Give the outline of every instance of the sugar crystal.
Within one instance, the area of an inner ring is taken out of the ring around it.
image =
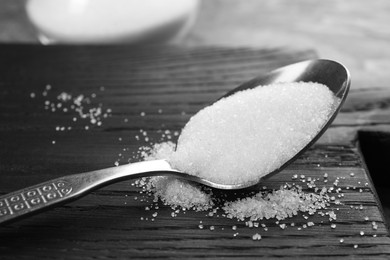
[[[261,240],[261,235],[257,233],[253,235],[252,238],[252,239],[256,241],[257,240]]]

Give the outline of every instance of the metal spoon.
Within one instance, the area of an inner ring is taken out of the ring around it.
[[[62,177],[13,192],[0,197],[0,224],[18,219],[25,216],[45,210],[54,206],[75,200],[88,193],[96,189],[121,180],[160,175],[171,176],[203,184],[214,188],[223,189],[242,189],[257,184],[261,179],[252,182],[230,185],[217,183],[191,175],[184,173],[172,168],[166,160],[154,160],[135,163],[94,171],[72,175]],[[341,101],[322,129],[317,134],[314,139],[292,158],[283,164],[283,166],[267,175],[273,174],[279,172],[293,161],[313,144],[324,132],[334,119],[346,97],[350,84],[350,78],[348,70],[342,65],[334,61],[328,60],[310,60],[280,68],[269,73],[255,78],[239,86],[222,97],[227,97],[239,91],[278,82],[295,82],[299,81],[310,82],[317,82],[326,85]]]

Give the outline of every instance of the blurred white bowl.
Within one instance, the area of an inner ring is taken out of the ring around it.
[[[71,43],[75,44],[92,43],[131,43],[135,44],[148,43],[158,43],[170,41],[178,41],[188,32],[194,21],[196,16],[198,4],[199,0],[28,0],[26,4],[26,11],[29,18],[38,31],[38,37],[43,44],[62,43]]]

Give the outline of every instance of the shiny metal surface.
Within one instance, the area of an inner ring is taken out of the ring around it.
[[[147,161],[67,176],[62,177],[7,194],[0,197],[0,224],[12,221],[79,198],[87,194],[91,191],[112,183],[127,179],[131,179],[150,176],[166,175],[173,176],[206,185],[214,188],[223,189],[240,189],[252,186],[258,183],[261,179],[252,182],[230,185],[219,184],[194,176],[182,173],[172,168],[166,160],[156,160],[154,161]],[[341,101],[322,129],[317,134],[313,140],[309,143],[298,153],[281,167],[267,175],[275,174],[283,169],[292,162],[313,144],[326,130],[336,116],[347,95],[350,84],[350,76],[348,70],[342,65],[334,61],[328,60],[311,60],[290,65],[273,71],[265,75],[253,79],[241,85],[235,89],[227,93],[224,97],[230,96],[238,91],[249,89],[278,82],[293,82],[300,81],[321,83],[327,85],[329,88]]]

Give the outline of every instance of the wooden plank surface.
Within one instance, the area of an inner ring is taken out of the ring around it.
[[[1,45],[0,50],[0,193],[4,194],[31,185],[64,175],[113,166],[115,162],[126,163],[139,147],[148,143],[135,139],[141,129],[146,130],[151,141],[158,142],[162,130],[180,131],[191,115],[243,81],[283,65],[315,57],[314,51],[209,47],[197,48],[130,49],[125,46],[91,46],[87,47],[55,46]],[[390,93],[382,89],[371,89],[367,92],[352,90],[342,112],[328,131],[311,149],[284,171],[268,179],[263,183],[244,192],[256,191],[266,186],[268,190],[276,189],[286,183],[292,183],[294,173],[320,179],[318,186],[331,187],[337,178],[341,178],[338,185],[342,190],[341,205],[332,205],[328,208],[336,211],[337,219],[332,222],[338,227],[332,229],[330,219],[317,215],[311,216],[314,226],[297,230],[309,221],[302,214],[280,222],[288,224],[286,229],[281,229],[274,219],[261,221],[269,229],[245,227],[245,223],[223,217],[220,211],[211,218],[207,212],[187,212],[171,217],[172,209],[160,203],[159,209],[145,210],[151,203],[151,199],[144,195],[128,181],[111,185],[72,203],[12,224],[0,227],[0,259],[27,259],[158,258],[291,258],[388,258],[390,254],[390,240],[383,213],[357,144],[359,130],[389,132],[388,102]],[[91,106],[102,104],[103,109],[112,109],[111,116],[102,120],[102,126],[98,127],[80,119],[73,123],[74,113],[45,110],[45,100],[54,101],[61,92],[89,96],[96,94]],[[264,238],[260,241],[253,241],[251,236],[258,232]],[[55,127],[72,126],[71,130],[57,131]],[[51,88],[44,97],[45,88],[49,83]],[[328,172],[328,182],[324,182],[322,176]],[[372,220],[377,223],[378,229],[372,229]],[[201,221],[205,229],[198,228]]]

